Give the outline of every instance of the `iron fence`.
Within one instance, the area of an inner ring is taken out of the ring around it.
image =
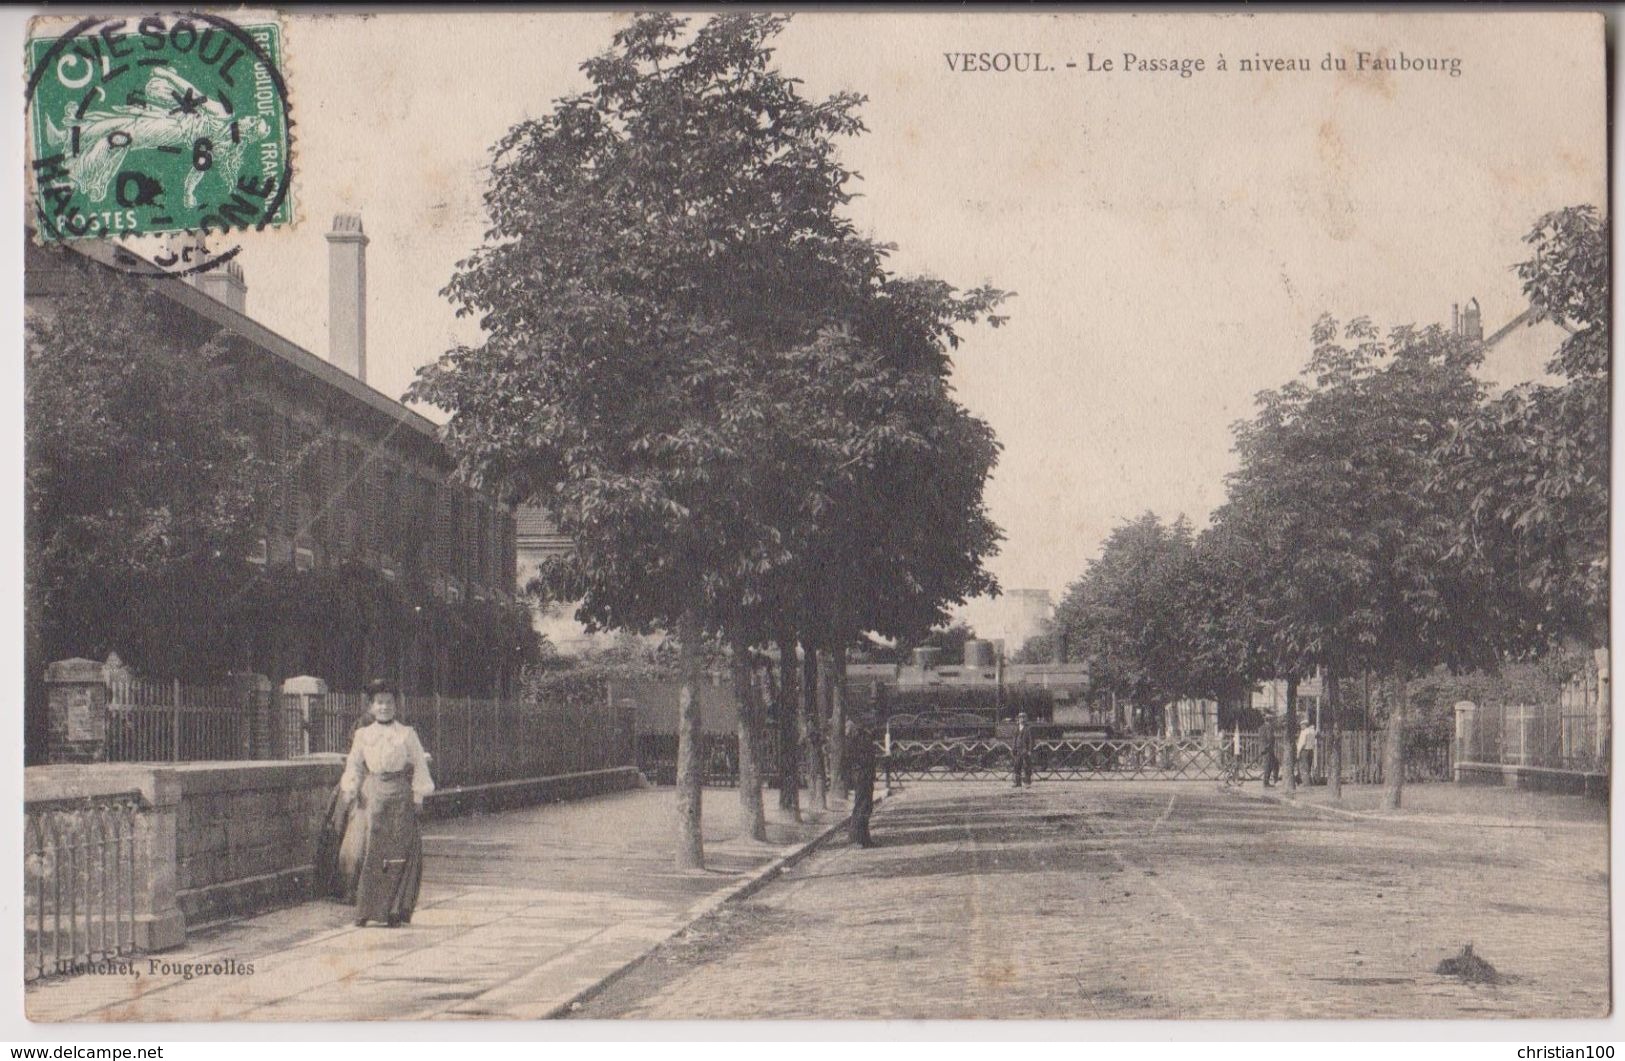
[[[599,696],[554,699],[542,702],[435,696],[403,696],[398,703],[398,718],[415,728],[431,760],[431,769],[438,787],[457,787],[634,765],[633,714],[628,706],[612,707],[607,692]],[[364,694],[334,692],[310,695],[288,695],[283,698],[283,742],[288,755],[348,751],[355,730],[369,718]]]
[[[1341,778],[1345,783],[1368,784],[1383,784],[1386,734],[1379,730],[1345,730],[1338,733],[1337,738],[1341,751]],[[1405,782],[1410,783],[1452,780],[1453,752],[1450,740],[1430,733],[1408,734],[1405,743]],[[1323,734],[1317,739],[1308,779],[1311,784],[1322,784],[1328,781],[1332,759],[1330,738]],[[1290,755],[1286,747],[1284,734],[1277,732],[1277,748],[1283,771],[1300,763],[1302,757],[1294,750]]]
[[[243,698],[229,686],[187,686],[177,682],[128,679],[108,683],[107,757],[111,761],[183,761],[244,759],[252,756],[253,711],[244,709]]]
[[[331,692],[313,695],[282,693],[281,753],[286,757],[325,753],[346,753],[349,749],[353,732],[369,718],[366,695],[360,693]]]
[[[1598,722],[1594,712],[1560,703],[1529,705],[1480,704],[1460,720],[1455,753],[1460,762],[1537,767],[1582,772],[1608,772],[1608,751],[1598,734]]]
[[[24,945],[25,981],[78,971],[97,963],[130,953],[135,947],[136,859],[138,798],[133,794],[102,799],[26,805],[24,829]]]
[[[1342,754],[1341,777],[1344,782],[1381,785],[1385,778],[1386,733],[1379,730],[1340,731],[1337,735]],[[1406,735],[1404,752],[1404,779],[1408,784],[1452,780],[1453,752],[1450,740],[1426,733]],[[1324,783],[1328,780],[1331,761],[1329,740],[1323,735],[1319,742],[1310,775],[1312,783]]]
[[[366,695],[357,692],[293,693],[268,698],[245,687],[219,686],[197,687],[174,682],[127,680],[109,684],[107,759],[113,762],[171,762],[296,757],[311,754],[348,752],[355,729],[369,719]],[[570,695],[554,695],[540,701],[409,695],[398,700],[398,717],[415,727],[430,756],[437,785],[454,787],[631,765],[635,764],[633,708],[615,704],[607,685],[587,683]]]
[[[739,783],[738,741],[736,735],[708,733],[702,735],[700,756],[703,786],[734,787]],[[637,767],[654,785],[671,785],[676,783],[678,739],[676,735],[644,733],[637,737]],[[769,755],[759,758],[767,771],[775,776],[777,741],[770,735]]]

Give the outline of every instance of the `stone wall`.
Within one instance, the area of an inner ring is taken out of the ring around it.
[[[310,899],[315,842],[333,789],[342,771],[342,757],[328,754],[297,761],[179,764],[172,768],[181,788],[176,825],[176,899],[188,926],[196,926]]]
[[[135,877],[136,949],[157,952],[183,944],[187,930],[312,899],[314,852],[322,820],[343,768],[343,756],[333,754],[278,761],[157,764],[94,764],[30,767],[25,770],[25,804],[28,809],[79,805],[100,799],[134,798],[137,803]],[[635,767],[619,768],[443,790],[431,796],[423,812],[429,819],[576,798],[636,788],[641,781]]]
[[[187,928],[300,902],[310,897],[315,841],[328,800],[342,770],[342,758],[335,755],[283,762],[58,765],[26,768],[25,807],[66,805],[119,795],[133,795],[138,799],[136,880],[138,897],[137,943],[140,950],[161,950],[183,943]]]
[[[298,903],[311,898],[315,846],[320,826],[343,768],[342,755],[314,755],[299,760],[272,762],[181,764],[173,768],[181,789],[176,826],[176,877],[178,906],[191,927]],[[428,798],[422,816],[430,820],[572,799],[637,787],[636,768],[613,769],[442,790]]]

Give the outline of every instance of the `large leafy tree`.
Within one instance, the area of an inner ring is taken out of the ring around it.
[[[255,535],[270,476],[241,427],[250,421],[243,396],[233,385],[222,342],[165,342],[157,294],[65,252],[41,251],[58,255],[63,277],[71,277],[74,305],[46,304],[25,319],[25,443],[27,663],[32,682],[48,661],[70,655],[102,657],[114,650],[139,670],[181,677],[210,677],[235,662],[236,645],[222,632],[247,570],[242,561]]]
[[[1576,644],[1588,648],[1604,647],[1608,641],[1610,408],[1609,264],[1607,219],[1592,207],[1579,205],[1541,216],[1525,239],[1535,254],[1517,267],[1531,308],[1528,322],[1552,321],[1568,332],[1547,368],[1561,384],[1524,384],[1499,395],[1459,423],[1443,448],[1435,490],[1459,500],[1463,517],[1451,531],[1457,551],[1523,592],[1516,614],[1482,630],[1509,651],[1526,654]]]
[[[1049,633],[1064,639],[1069,657],[1090,662],[1091,689],[1125,698],[1139,710],[1141,725],[1159,725],[1168,704],[1186,696],[1206,694],[1198,656],[1201,637],[1201,610],[1198,605],[1198,560],[1195,535],[1185,518],[1166,524],[1149,512],[1114,530],[1081,579],[1074,583],[1058,606]]]
[[[1471,371],[1481,355],[1477,346],[1438,328],[1399,327],[1384,335],[1365,318],[1342,325],[1326,316],[1314,326],[1314,351],[1301,379],[1260,395],[1258,415],[1236,427],[1241,466],[1229,481],[1229,499],[1216,518],[1251,571],[1242,578],[1249,601],[1247,625],[1260,641],[1261,653],[1290,675],[1315,664],[1325,669],[1332,691],[1339,677],[1368,670],[1399,683],[1440,663],[1461,667],[1486,662],[1491,656],[1472,630],[1502,609],[1491,584],[1450,552],[1450,532],[1459,516],[1449,500],[1426,490],[1435,473],[1434,452],[1457,425],[1473,415],[1481,390]],[[1397,757],[1404,715],[1402,690],[1389,720],[1389,799],[1397,804],[1402,773]],[[1339,754],[1335,728],[1329,736],[1334,786]]]
[[[679,865],[700,865],[697,679],[700,638],[719,636],[743,662],[752,643],[803,641],[814,650],[842,626],[912,622],[986,583],[979,561],[995,536],[980,507],[981,487],[995,450],[983,424],[964,415],[946,391],[947,355],[959,324],[990,315],[1002,293],[896,278],[883,268],[888,248],[859,236],[840,210],[852,196],[835,141],[862,131],[855,94],[812,100],[772,65],[771,43],[785,19],[759,14],[720,14],[690,33],[684,18],[649,13],[615,35],[613,48],[582,66],[590,87],[513,128],[495,148],[486,206],[492,222],[483,246],[461,264],[445,293],[485,329],[482,343],[455,348],[420,374],[411,395],[451,411],[446,440],[475,478],[500,481],[546,506],[577,549],[542,572],[550,596],[581,601],[579,617],[600,627],[675,629],[685,654],[679,759]],[[941,494],[962,506],[950,513],[922,494],[922,514],[889,511],[879,495],[933,445],[980,449],[985,460],[946,482]],[[829,572],[854,580],[879,569],[889,572],[888,612],[874,616],[841,596]],[[746,820],[760,832],[760,784],[745,779]]]

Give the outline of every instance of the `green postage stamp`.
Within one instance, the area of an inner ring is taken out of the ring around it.
[[[290,224],[293,217],[289,98],[284,78],[282,30],[274,16],[226,18],[206,13],[167,16],[86,18],[52,35],[30,36],[27,47],[33,219],[40,237],[49,240],[189,232],[198,234]]]

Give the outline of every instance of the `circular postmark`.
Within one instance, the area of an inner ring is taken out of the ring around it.
[[[29,75],[26,99],[31,138],[32,203],[38,234],[43,241],[189,235],[191,241],[172,239],[149,259],[127,251],[114,253],[115,264],[140,272],[182,276],[219,266],[237,254],[238,246],[217,254],[201,249],[209,234],[284,225],[292,222],[292,160],[288,93],[282,70],[282,31],[275,18],[230,20],[210,13],[192,12],[181,15],[82,19],[55,37],[43,33],[28,40]]]

